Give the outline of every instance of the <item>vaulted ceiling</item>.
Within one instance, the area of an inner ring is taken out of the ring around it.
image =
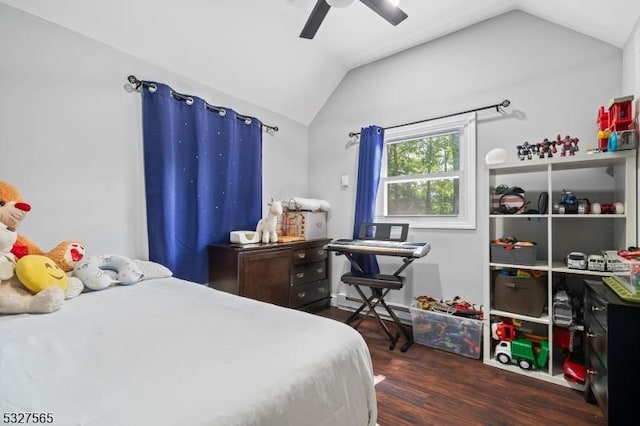
[[[456,31],[508,11],[520,10],[595,38],[620,48],[624,46],[640,15],[640,0],[400,0],[400,6],[409,16],[395,28],[358,0],[346,8],[331,8],[313,40],[298,37],[317,0],[95,0],[0,0],[1,2],[106,44],[203,84],[306,124],[310,123],[347,72],[354,68]]]

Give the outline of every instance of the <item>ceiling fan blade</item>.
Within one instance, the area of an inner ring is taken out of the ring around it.
[[[395,26],[401,22],[409,16],[398,7],[391,5],[388,0],[359,0],[364,4],[386,20],[390,23]]]
[[[318,0],[307,21],[299,37],[309,39],[313,39],[320,26],[328,12],[331,7],[325,0]]]

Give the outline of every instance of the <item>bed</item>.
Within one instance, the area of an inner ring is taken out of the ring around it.
[[[371,360],[368,349],[360,334],[347,325],[333,320],[232,295],[171,277],[144,281],[128,286],[116,286],[100,291],[86,293],[66,301],[62,309],[52,314],[0,316],[0,413],[15,417],[25,413],[49,413],[39,422],[63,425],[201,425],[229,426],[236,425],[354,426],[376,424],[377,412]]]

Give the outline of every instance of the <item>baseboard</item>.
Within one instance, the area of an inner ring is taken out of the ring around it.
[[[333,297],[332,295],[331,304],[340,309],[347,310],[352,312],[359,308],[362,303],[361,299],[343,293],[339,293]],[[398,317],[403,324],[412,325],[411,315],[408,306],[404,305],[387,302],[388,305]],[[376,310],[380,317],[386,320],[393,321],[393,320],[383,307],[377,307]]]

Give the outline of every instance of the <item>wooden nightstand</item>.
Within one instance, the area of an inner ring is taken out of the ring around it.
[[[216,289],[270,303],[307,311],[314,311],[328,307],[330,303],[329,260],[324,246],[332,240],[320,239],[307,241],[279,243],[240,245],[231,244],[209,245],[209,286]]]

